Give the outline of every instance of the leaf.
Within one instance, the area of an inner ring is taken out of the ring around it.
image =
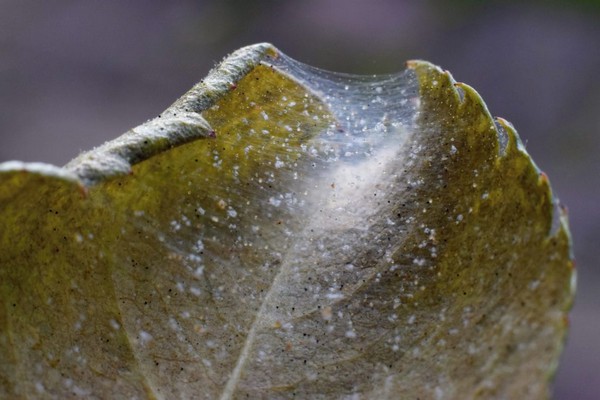
[[[476,91],[427,62],[413,60],[402,74],[371,78],[328,73],[294,62],[266,43],[239,49],[161,115],[62,167],[11,162],[0,165],[0,396],[4,398],[237,398],[536,398],[545,397],[561,349],[574,288],[574,273],[566,215],[553,199],[547,177],[533,164],[510,123],[492,118]]]

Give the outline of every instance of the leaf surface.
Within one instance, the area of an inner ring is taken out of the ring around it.
[[[379,77],[361,77],[328,73],[295,62],[265,43],[238,50],[161,115],[62,167],[11,162],[0,165],[0,397],[193,398],[396,398],[545,397],[562,345],[573,292],[574,273],[566,215],[553,199],[547,177],[531,161],[512,126],[502,119],[492,119],[478,93],[429,63],[413,60],[401,74]]]

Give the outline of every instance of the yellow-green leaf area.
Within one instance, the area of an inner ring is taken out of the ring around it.
[[[0,309],[0,350],[2,354],[0,392],[3,398],[31,398],[44,397],[42,389],[55,387],[54,394],[90,393],[89,387],[75,382],[94,382],[95,389],[99,392],[145,393],[144,385],[130,351],[129,340],[124,334],[111,328],[120,318],[106,259],[110,257],[100,232],[102,224],[98,221],[82,186],[72,180],[35,171],[1,172],[0,177],[2,233],[1,237],[2,259],[0,274],[2,305]]]
[[[290,182],[300,182],[298,171],[311,162],[301,148],[312,137],[326,128],[332,119],[326,106],[294,81],[268,67],[258,66],[240,81],[218,102],[202,114],[215,132],[215,137],[200,140],[177,147],[133,166],[131,174],[102,183],[90,189],[90,197],[100,204],[111,204],[102,220],[112,219],[108,227],[111,252],[114,258],[113,283],[119,299],[123,327],[131,337],[139,337],[139,332],[145,332],[151,340],[134,342],[133,347],[145,376],[149,377],[155,390],[165,390],[176,396],[202,391],[207,398],[214,398],[227,379],[227,371],[233,368],[256,313],[276,274],[286,243],[279,243],[285,232],[297,226],[304,212],[296,206],[302,193],[285,190]],[[154,330],[165,326],[166,320],[180,333],[180,340],[171,340]],[[210,363],[211,368],[198,366]],[[278,251],[269,250],[269,246],[276,247]],[[181,381],[190,382],[182,388]]]
[[[552,195],[547,176],[540,172],[520,144],[516,131],[503,119],[492,119],[478,93],[429,63],[414,60],[401,74],[379,77],[358,77],[325,72],[297,63],[265,43],[238,50],[161,115],[71,162],[66,168],[18,163],[0,165],[0,397],[18,398],[113,397],[234,399],[241,398],[545,398],[564,338],[567,312],[572,300],[574,275],[566,216]]]

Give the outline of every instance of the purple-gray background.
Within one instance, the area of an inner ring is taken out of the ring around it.
[[[569,208],[579,277],[577,301],[571,315],[571,331],[554,386],[556,399],[600,399],[600,206],[600,79],[600,2],[596,0],[514,2],[463,0],[459,1],[323,0],[250,2],[241,0],[201,1],[68,1],[0,0],[0,160],[42,161],[62,165],[82,151],[94,147],[157,114],[207,74],[208,70],[229,52],[247,44],[268,40],[292,57],[309,64],[336,71],[374,74],[403,70],[405,59],[424,58],[450,70],[456,79],[474,86],[485,100],[493,115],[505,117],[515,124],[535,161],[549,176],[555,192]]]

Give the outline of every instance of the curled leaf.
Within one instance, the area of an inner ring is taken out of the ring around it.
[[[509,122],[491,117],[478,93],[427,62],[411,61],[403,73],[380,77],[362,77],[328,73],[295,62],[266,43],[239,49],[165,112],[119,138],[76,158],[64,168],[12,162],[0,166],[0,397],[195,398],[396,398],[545,397],[562,345],[573,292],[574,272],[565,212],[555,206],[547,177],[534,165]]]

